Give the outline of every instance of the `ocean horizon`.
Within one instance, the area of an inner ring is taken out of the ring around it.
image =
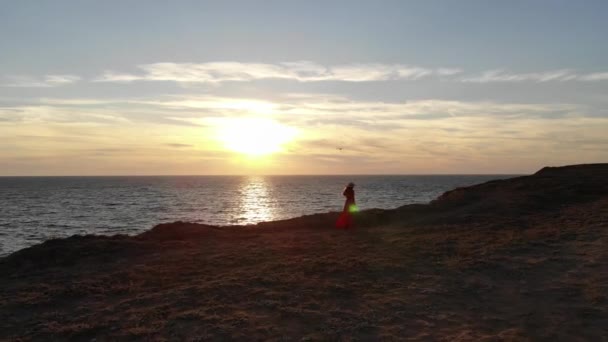
[[[0,176],[0,256],[50,239],[80,234],[112,235],[117,234],[138,234],[160,223],[183,221],[221,226],[246,225],[291,218],[312,214],[342,210],[343,202],[342,190],[348,182],[354,182],[358,207],[362,210],[375,208],[388,209],[415,203],[427,203],[446,191],[459,187],[482,183],[490,180],[509,178],[518,175],[284,175],[250,176],[191,175],[160,176]]]
[[[3,178],[95,178],[128,177],[331,177],[342,176],[347,177],[351,176],[355,177],[364,176],[401,176],[405,177],[410,176],[500,176],[513,177],[527,175],[523,173],[501,173],[497,174],[487,173],[390,173],[384,174],[378,173],[344,174],[340,174],[335,174],[126,174],[106,175],[102,174],[98,175],[0,175],[0,179]]]

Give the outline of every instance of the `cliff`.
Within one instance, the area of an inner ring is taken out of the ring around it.
[[[332,228],[338,213],[326,213],[244,227],[219,227],[179,222],[159,225],[139,236],[79,236],[49,241],[0,258],[0,340],[92,340],[300,340],[304,341],[405,339],[420,340],[608,340],[608,163],[544,168],[533,175],[491,182],[449,191],[427,205],[410,205],[391,210],[369,210],[358,213],[356,230],[342,232]]]

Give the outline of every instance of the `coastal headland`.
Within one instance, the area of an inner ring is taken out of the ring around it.
[[[527,340],[596,341],[608,339],[608,163],[544,168],[532,175],[499,180],[447,192],[428,204],[403,206],[392,210],[370,209],[357,213],[355,230],[336,230],[333,225],[339,213],[333,212],[247,226],[220,227],[182,222],[160,224],[137,236],[80,236],[51,240],[0,258],[0,340],[115,340],[288,341],[443,340],[447,341],[494,340]]]

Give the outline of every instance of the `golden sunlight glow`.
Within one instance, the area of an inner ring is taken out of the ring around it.
[[[239,224],[248,224],[265,221],[271,221],[275,219],[275,206],[272,200],[273,196],[270,192],[270,187],[267,183],[264,177],[255,176],[246,178],[241,187],[240,205],[239,212],[241,215],[233,222]]]
[[[279,123],[271,119],[263,118],[240,118],[236,119],[228,119],[224,120],[218,129],[218,138],[228,150],[245,154],[249,156],[260,156],[282,151],[285,144],[293,140],[297,133],[296,129]]]

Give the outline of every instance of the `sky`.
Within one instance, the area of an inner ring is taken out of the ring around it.
[[[236,1],[20,1],[0,0],[0,176],[60,175],[377,174],[483,174],[532,173],[543,167],[608,161],[608,38],[608,1]]]

